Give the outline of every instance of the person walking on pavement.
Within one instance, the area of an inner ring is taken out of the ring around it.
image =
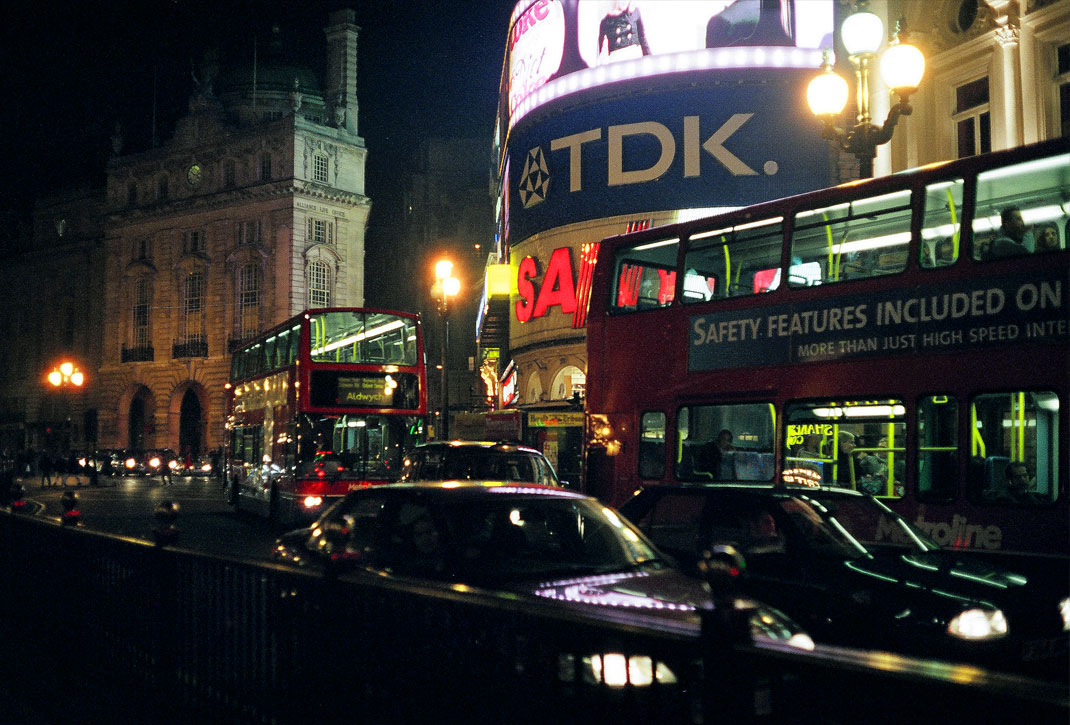
[[[54,486],[53,474],[53,460],[50,454],[46,451],[42,451],[39,457],[38,463],[38,467],[40,474],[40,484],[42,488]]]

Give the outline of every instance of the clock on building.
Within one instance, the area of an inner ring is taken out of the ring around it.
[[[187,177],[188,183],[192,186],[198,186],[202,179],[202,168],[197,164],[193,164],[188,168]]]

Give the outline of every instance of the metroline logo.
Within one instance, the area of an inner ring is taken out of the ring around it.
[[[732,135],[753,117],[754,113],[736,113],[723,122],[715,132],[702,141],[700,130],[700,116],[684,116],[680,128],[671,129],[663,123],[648,121],[608,126],[605,130],[605,139],[607,163],[605,179],[606,186],[619,186],[652,182],[667,173],[680,152],[683,159],[683,177],[701,177],[703,152],[710,155],[733,176],[757,176],[758,172],[725,147]],[[603,128],[595,128],[550,140],[550,152],[567,151],[568,191],[572,193],[583,191],[583,166],[586,151],[592,144],[603,143]],[[548,188],[549,170],[539,146],[529,149],[523,171],[518,180],[518,190],[526,208],[545,199]],[[646,168],[626,168],[625,143],[628,138],[646,136],[654,142],[658,151],[657,160]],[[762,168],[767,175],[775,175],[780,168],[775,161],[767,161]]]

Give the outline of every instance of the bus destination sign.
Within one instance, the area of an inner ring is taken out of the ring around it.
[[[361,407],[390,407],[393,403],[393,388],[388,386],[382,375],[363,376],[343,375],[338,377],[338,395],[337,404],[342,405],[353,405]]]
[[[730,313],[693,315],[689,321],[689,370],[698,371],[773,364],[817,362],[864,357],[937,352],[945,350],[1065,340],[1070,338],[1070,281],[1066,270],[1054,267],[1032,274],[958,281],[939,285],[923,286],[744,310]]]

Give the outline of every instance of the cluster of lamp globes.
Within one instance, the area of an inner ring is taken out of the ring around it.
[[[437,262],[435,266],[435,281],[432,287],[432,294],[442,305],[447,304],[448,298],[458,295],[460,288],[460,280],[452,276],[453,262],[444,259]]]
[[[882,80],[905,101],[910,94],[916,90],[924,72],[925,58],[919,49],[905,42],[903,31],[897,31],[896,36],[884,51],[879,62]],[[864,76],[868,71],[868,64],[878,53],[884,38],[884,27],[880,17],[870,12],[863,10],[852,14],[844,20],[841,30],[841,39],[846,50],[859,75],[859,85],[866,82]],[[848,82],[832,70],[831,53],[826,52],[823,72],[811,81],[807,90],[807,99],[813,114],[826,119],[840,114],[846,104],[848,93]],[[860,99],[863,92],[860,86]]]
[[[47,379],[52,386],[57,387],[68,384],[77,387],[83,386],[85,379],[85,375],[70,362],[63,362],[58,368],[54,369],[48,374]]]

